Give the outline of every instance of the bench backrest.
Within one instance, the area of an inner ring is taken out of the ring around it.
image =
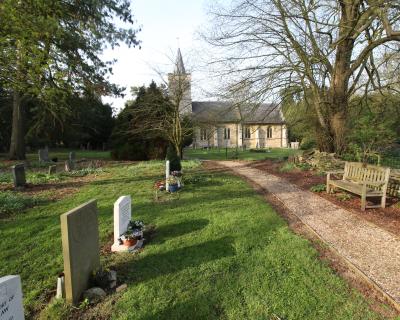
[[[344,171],[343,180],[346,180],[356,182],[363,182],[384,183],[388,183],[390,175],[390,168],[383,167],[363,164],[358,162],[346,162]]]

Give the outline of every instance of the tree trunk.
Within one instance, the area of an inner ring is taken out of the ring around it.
[[[9,158],[13,160],[23,160],[26,158],[25,151],[25,112],[23,102],[22,104],[22,99],[18,91],[14,91],[13,96],[13,108],[12,127],[12,131],[10,147]]]

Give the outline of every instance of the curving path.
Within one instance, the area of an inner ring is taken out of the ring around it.
[[[224,161],[218,161],[217,163],[231,169],[236,173],[249,179],[276,196],[289,210],[316,233],[321,239],[332,247],[343,257],[371,281],[399,306],[400,302],[400,238],[393,234],[373,224],[363,220],[346,210],[311,192],[305,191],[281,178],[257,169],[247,167],[244,162]]]

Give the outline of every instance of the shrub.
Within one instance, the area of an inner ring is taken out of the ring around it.
[[[115,147],[111,154],[113,159],[120,160],[142,161],[159,159],[158,160],[164,159],[166,155],[167,143],[165,140],[159,139],[152,139],[154,140],[139,141],[133,142],[129,142]]]
[[[11,173],[0,173],[0,184],[5,183],[11,183],[12,181],[12,177]]]
[[[41,199],[34,197],[25,196],[14,192],[8,191],[4,192],[0,192],[0,215],[11,214],[21,211],[27,208],[32,207],[40,203]]]
[[[307,139],[303,139],[302,143],[301,141],[300,149],[303,150],[308,150],[312,149],[316,147],[316,142],[313,140]]]
[[[181,171],[182,167],[181,165],[181,161],[176,152],[175,148],[171,145],[169,145],[167,151],[166,160],[169,160],[170,162],[170,171]]]
[[[324,184],[320,184],[318,185],[312,186],[310,189],[310,191],[319,193],[322,192],[326,191],[326,185]]]
[[[296,169],[296,165],[295,164],[286,162],[279,170],[281,172],[287,172],[292,171]]]
[[[339,193],[335,195],[337,196],[336,197],[341,201],[347,201],[353,198],[352,197],[349,193]]]
[[[297,166],[300,170],[305,171],[311,170],[312,168],[312,166],[310,164],[306,163],[301,163],[297,164]]]

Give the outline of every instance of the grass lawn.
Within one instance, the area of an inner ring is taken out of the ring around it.
[[[217,149],[218,148],[208,150],[204,149],[196,149],[188,148],[184,150],[184,157],[188,159],[213,160],[231,160],[235,159],[246,160],[254,160],[277,159],[283,159],[295,153],[299,152],[299,150],[288,149],[284,148],[273,148],[269,150],[271,152],[265,152],[268,150],[260,150],[256,152],[248,150],[239,150],[237,153],[235,148],[229,148],[226,150],[225,148]]]
[[[156,227],[154,236],[141,253],[135,256],[128,254],[106,254],[102,256],[103,266],[117,268],[120,281],[128,284],[128,289],[111,297],[116,303],[106,302],[86,311],[94,314],[93,319],[316,319],[382,319],[370,310],[366,301],[352,289],[324,263],[319,260],[317,251],[311,247],[309,242],[291,232],[275,211],[240,178],[222,173],[210,173],[199,168],[197,162],[189,161],[184,163],[186,184],[179,197],[166,197],[160,202],[154,202],[152,186],[155,180],[162,177],[164,170],[162,162],[150,162],[127,166],[109,167],[95,180],[80,188],[79,192],[52,203],[41,206],[0,221],[0,276],[19,273],[22,277],[25,307],[29,319],[55,293],[57,273],[63,270],[62,260],[59,215],[93,198],[98,199],[101,244],[108,242],[113,229],[112,218],[113,203],[121,195],[131,195],[133,200],[132,219],[140,219]],[[43,313],[42,317],[65,319],[68,310],[57,304]]]
[[[103,160],[107,160],[111,159],[111,154],[109,151],[85,150],[63,149],[53,149],[55,150],[49,149],[49,158],[51,159],[56,157],[60,161],[68,159],[69,152],[75,151],[77,159],[83,159],[81,158],[90,159]],[[26,154],[26,158],[30,161],[37,162],[38,160],[38,152],[31,152]],[[0,153],[0,169],[2,166],[2,160],[5,167],[11,165],[9,161],[5,161],[7,158],[7,154],[3,153]],[[12,161],[15,162],[22,162],[20,161]]]

